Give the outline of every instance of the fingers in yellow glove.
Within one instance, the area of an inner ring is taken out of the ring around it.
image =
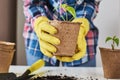
[[[86,53],[86,42],[84,38],[83,37],[82,44],[81,42],[79,46],[78,44],[79,51],[78,49],[78,52],[73,55],[72,57],[75,61],[76,60],[80,59],[84,57]]]
[[[84,35],[80,32],[79,31],[78,41],[77,39],[77,44],[78,50],[83,49],[83,51],[85,47],[86,49],[86,43],[85,36],[82,36]]]
[[[53,53],[57,51],[56,47],[55,47],[47,42],[46,42],[42,40],[40,40],[40,44],[41,48],[43,48],[50,52],[54,52]]]
[[[48,18],[44,17],[46,16],[40,16],[42,17],[38,17],[34,22],[34,26],[36,27],[37,26],[42,22],[48,22],[49,21]]]
[[[42,17],[39,17],[35,20],[34,25],[34,31],[35,31],[37,36],[39,40],[40,46],[40,48],[43,54],[49,57],[52,57],[54,55],[52,53],[56,52],[56,50],[57,50],[55,46],[52,45],[55,45],[60,44],[60,40],[52,35],[58,32],[57,31],[55,28],[56,27],[51,26],[49,23],[48,17],[47,19],[45,16],[40,16]]]
[[[75,61],[76,60],[80,59],[84,57],[86,53],[86,44],[87,46],[86,42],[85,37],[89,30],[89,23],[87,19],[85,18],[78,18],[74,20],[73,19],[73,23],[75,20],[75,22],[79,22],[83,23],[80,25],[80,29],[78,37],[77,44],[78,52],[73,55],[72,57]]]
[[[82,27],[83,27],[85,36],[89,30],[89,21],[85,18],[77,18],[72,21],[73,22],[78,22],[83,23],[79,26]]]
[[[78,43],[77,48],[78,48],[78,52],[73,55],[72,57],[75,61],[76,60],[80,59],[84,57],[86,53],[86,43],[85,36],[83,36],[80,32],[80,36],[78,36],[78,38],[77,45]]]
[[[78,60],[84,57],[86,52],[86,43],[85,39],[83,39],[81,44],[77,46],[79,47],[77,48],[79,48],[77,53],[76,53],[71,57],[63,57],[57,56],[56,58],[61,61],[66,62],[71,62],[75,60]]]
[[[38,26],[41,26],[41,30],[46,32],[50,34],[54,34],[57,33],[57,29],[56,31],[55,27],[51,26],[48,22],[43,22]]]
[[[49,43],[57,45],[60,44],[60,40],[57,38],[53,36],[46,33],[42,32],[40,38],[41,39],[44,41],[49,42]]]
[[[37,36],[41,39],[54,45],[56,45],[60,44],[60,40],[52,35],[58,32],[57,31],[55,28],[56,27],[51,26],[49,23],[49,22],[44,22],[45,21],[46,21],[46,18],[45,17],[43,17],[41,18],[41,17],[37,19],[35,23],[36,23],[35,25],[37,24],[38,21],[41,21],[39,20],[43,21],[41,22],[40,23],[40,24],[36,26],[35,26],[35,28],[34,29],[37,34]],[[40,20],[42,19],[44,18],[45,18],[45,19],[45,20],[42,20]]]
[[[54,27],[49,24],[49,20],[45,17],[43,16],[38,18],[35,20],[34,27],[35,25],[34,30],[36,31],[40,29],[40,30],[50,33],[48,34],[53,34],[57,33],[57,29],[56,31],[55,27]]]
[[[44,54],[45,55],[49,57],[53,57],[52,53],[51,53],[45,49],[41,47],[40,50],[41,48],[41,50]]]

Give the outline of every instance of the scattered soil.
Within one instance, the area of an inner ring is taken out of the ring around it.
[[[46,73],[45,71],[46,75],[41,74],[37,74],[28,79],[29,80],[100,80],[102,79],[98,79],[96,75],[96,77],[94,76],[90,76],[92,75],[88,76],[83,76],[79,74],[73,75],[69,76],[71,75],[61,73],[61,72],[57,74],[54,73],[53,75],[52,70],[48,70]],[[64,71],[67,71],[67,69],[64,69]],[[56,69],[56,71],[57,71],[57,70]],[[59,71],[58,70],[58,72],[59,72]],[[23,79],[22,78],[22,80],[23,80]]]
[[[77,78],[73,76],[70,77],[65,75],[63,76],[53,75],[49,75],[47,76],[37,77],[32,80],[100,80],[97,78],[95,78],[91,76],[84,78],[80,77],[82,78]]]
[[[33,80],[77,80],[77,78],[73,77],[64,76],[60,76],[56,75],[57,76],[48,76],[38,77]]]

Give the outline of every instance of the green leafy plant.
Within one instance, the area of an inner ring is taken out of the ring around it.
[[[61,5],[55,8],[54,10],[57,10],[55,9],[60,8],[62,12],[60,12],[60,14],[61,18],[65,21],[68,20],[68,16],[67,12],[69,12],[73,17],[68,21],[70,21],[75,18],[76,18],[76,13],[74,8],[66,4],[61,4]],[[66,12],[66,20],[63,16],[62,13],[63,13]]]
[[[105,42],[112,41],[111,46],[113,51],[115,48],[115,43],[118,47],[119,43],[119,38],[115,36],[111,37],[107,37],[105,41]]]
[[[66,4],[62,4],[61,7],[62,8],[69,12],[73,17],[74,18],[76,18],[76,13],[74,8]]]

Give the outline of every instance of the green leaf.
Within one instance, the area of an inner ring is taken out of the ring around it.
[[[66,10],[75,18],[76,18],[76,13],[74,8],[66,4],[62,4],[61,7]]]
[[[107,41],[112,40],[112,44],[111,45],[113,51],[114,49],[115,43],[118,47],[119,43],[119,38],[118,38],[115,36],[112,37],[107,37],[105,42],[109,42]]]
[[[112,38],[111,37],[107,37],[105,41],[105,42],[109,42],[107,41],[112,40]]]
[[[113,36],[113,39],[116,39],[116,36]]]
[[[116,39],[113,39],[117,46],[119,45],[119,38],[114,38]]]

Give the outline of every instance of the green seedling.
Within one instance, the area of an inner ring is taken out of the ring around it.
[[[74,18],[76,18],[76,13],[74,8],[66,4],[62,4],[61,7],[62,8],[69,12],[73,17]]]
[[[115,36],[111,37],[107,37],[105,41],[105,42],[112,41],[111,46],[113,51],[115,48],[115,43],[118,47],[119,45],[119,38],[118,38]]]
[[[72,16],[72,18],[68,21],[72,21],[71,20],[76,18],[76,13],[74,8],[66,4],[61,4],[61,6],[59,7],[57,7],[53,10],[57,10],[55,9],[59,8],[65,11],[63,12],[66,12],[66,20],[60,12],[61,19],[62,17],[63,21],[67,21],[68,19],[68,17],[67,12],[71,14]]]

